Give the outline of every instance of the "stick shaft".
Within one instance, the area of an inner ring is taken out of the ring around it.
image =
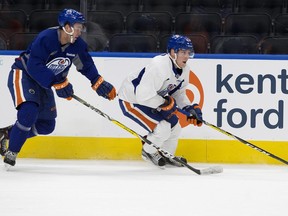
[[[263,149],[241,138],[226,131],[221,128],[214,125],[204,120],[203,119],[203,123],[208,126],[230,137],[235,139],[248,146],[262,153],[279,161],[283,163],[288,165],[288,161],[285,160]]]

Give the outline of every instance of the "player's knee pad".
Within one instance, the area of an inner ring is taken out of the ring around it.
[[[36,129],[38,134],[46,135],[52,133],[54,131],[56,123],[55,119],[50,120],[46,120],[40,119],[39,121],[38,119],[35,125],[35,129]]]
[[[36,121],[39,113],[39,105],[33,102],[24,102],[19,106],[17,114],[17,120],[18,124],[26,128],[31,128],[33,124],[35,124]]]

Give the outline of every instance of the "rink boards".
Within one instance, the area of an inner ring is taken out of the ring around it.
[[[23,150],[19,156],[26,158],[42,158],[65,159],[93,159],[116,160],[141,160],[141,144],[139,139],[135,138],[110,138],[68,137],[55,137],[51,136],[47,137],[42,136],[31,139],[24,146]],[[180,139],[176,155],[182,155],[186,157],[189,162],[218,163],[237,163],[260,164],[284,164],[279,161],[265,155],[235,140],[206,140]],[[254,141],[253,144],[266,150],[284,159],[287,158],[288,146],[288,142]]]
[[[193,103],[199,103],[202,107],[205,120],[254,144],[288,161],[288,145],[287,106],[288,102],[287,67],[287,56],[255,55],[199,55],[188,62],[191,68],[190,85],[187,95]],[[117,159],[129,159],[136,160],[140,159],[141,145],[139,140],[121,128],[74,100],[70,101],[55,97],[58,109],[57,127],[51,136],[40,136],[27,141],[20,155],[22,157],[42,158]],[[247,146],[204,125],[200,128],[188,125],[181,121],[183,129],[176,154],[185,156],[190,162],[233,163],[278,163],[277,161]],[[91,53],[101,75],[119,89],[124,78],[131,72],[141,70],[151,59],[155,54],[104,53]],[[147,134],[144,130],[123,115],[119,107],[117,99],[111,102],[99,97],[92,91],[90,82],[72,67],[69,74],[68,78],[73,85],[75,94],[99,109],[142,135]],[[0,97],[1,101],[0,112],[0,128],[15,122],[16,113],[6,84],[11,64],[19,52],[7,52],[0,52]]]

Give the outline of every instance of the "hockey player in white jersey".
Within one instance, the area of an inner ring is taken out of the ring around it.
[[[118,93],[119,99],[119,103],[124,115],[132,119],[148,131],[147,139],[170,153],[174,154],[178,144],[181,128],[176,112],[178,109],[182,109],[189,113],[194,114],[186,118],[196,126],[202,126],[202,112],[197,103],[192,105],[186,95],[185,91],[188,86],[190,69],[186,62],[195,55],[191,40],[187,37],[179,35],[173,35],[168,42],[166,54],[159,55],[153,58],[150,64],[141,70],[128,75],[128,77],[124,80]],[[168,164],[178,166],[182,165],[171,159],[165,157],[149,144],[143,143],[142,154],[143,159],[152,161],[156,165],[162,167]],[[182,157],[177,157],[186,163],[188,161]]]

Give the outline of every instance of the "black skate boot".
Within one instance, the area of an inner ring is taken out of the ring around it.
[[[142,158],[147,161],[151,161],[154,165],[161,167],[164,167],[166,164],[165,160],[157,150],[156,152],[151,154],[146,152],[143,148],[142,150]]]
[[[183,167],[184,165],[173,159],[167,158],[165,157],[166,164],[169,164],[173,166],[179,167]],[[175,156],[175,157],[185,163],[187,163],[187,162],[186,158],[178,156]]]
[[[3,157],[7,151],[7,143],[9,139],[8,134],[8,130],[13,126],[11,125],[9,126],[4,128],[0,128],[0,153]]]
[[[4,158],[5,167],[8,168],[12,166],[15,166],[16,162],[17,153],[15,152],[11,152],[13,151],[8,150],[5,155]]]

